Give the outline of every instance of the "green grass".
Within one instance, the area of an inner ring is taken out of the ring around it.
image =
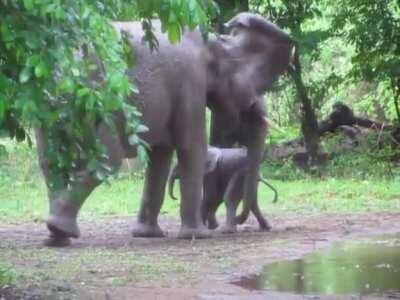
[[[277,213],[282,212],[340,212],[387,211],[400,210],[400,187],[397,182],[385,180],[380,181],[337,179],[331,178],[323,180],[312,179],[308,180],[295,180],[291,181],[269,180],[277,189],[279,193],[278,203],[272,204],[272,192],[266,187],[260,184],[259,193],[259,200],[261,207],[269,212]],[[82,215],[127,215],[134,214],[138,211],[143,183],[143,179],[131,179],[124,177],[113,181],[109,184],[104,184],[97,188],[86,202],[82,210]],[[1,201],[0,206],[0,215],[6,219],[32,219],[42,217],[47,211],[46,191],[42,178],[38,177],[35,185],[31,180],[22,185],[19,181],[0,186]],[[179,201],[175,201],[167,197],[164,202],[162,213],[178,216]]]
[[[14,278],[13,273],[10,268],[3,265],[0,265],[0,292],[1,290],[1,289],[6,287],[13,283]]]
[[[346,212],[385,211],[400,211],[400,187],[397,181],[379,180],[357,180],[328,178],[330,179],[308,179],[289,181],[285,182],[281,181],[269,180],[278,189],[279,197],[278,203],[274,204],[267,203],[272,198],[272,194],[266,187],[262,187],[259,192],[259,200],[262,207],[268,209],[269,212],[283,212],[285,211],[310,213],[327,212]]]
[[[105,284],[110,284],[114,286],[125,285],[129,282],[139,283],[148,282],[153,280],[162,281],[168,284],[169,278],[178,277],[184,279],[188,279],[193,278],[195,268],[188,262],[176,258],[166,254],[159,253],[155,256],[152,252],[142,250],[138,250],[127,247],[127,248],[108,249],[102,248],[88,248],[73,252],[59,252],[49,248],[35,249],[28,249],[4,248],[0,256],[0,258],[5,258],[14,264],[13,272],[18,282],[30,286],[43,283],[43,281],[56,280],[59,282],[67,282],[73,280],[87,284],[91,284],[94,279],[98,285],[101,280]],[[6,284],[10,284],[11,280],[7,278]],[[11,274],[8,270],[4,274]],[[0,281],[2,274],[0,268]],[[97,277],[92,275],[97,273]]]
[[[302,179],[290,180],[269,180],[279,191],[279,202],[272,205],[272,192],[265,186],[260,183],[259,196],[261,207],[270,213],[295,212],[313,213],[324,212],[353,212],[376,211],[400,211],[400,186],[397,179],[382,179],[376,178],[367,180],[343,178],[331,178],[321,179],[301,176]],[[9,221],[41,218],[47,214],[47,200],[46,189],[38,165],[35,151],[23,144],[15,144],[8,142],[6,145],[8,153],[0,155],[0,221]],[[81,212],[83,216],[104,215],[132,215],[138,211],[143,184],[143,178],[125,172],[119,178],[111,180],[110,184],[103,184],[95,190],[86,202]],[[162,207],[162,213],[179,216],[179,201],[174,201],[167,196]],[[267,170],[264,175],[270,174]],[[224,209],[220,208],[222,214]]]

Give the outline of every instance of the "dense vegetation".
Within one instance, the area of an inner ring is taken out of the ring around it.
[[[208,17],[215,9],[212,1],[95,1],[85,0],[77,1],[16,0],[0,2],[0,133],[18,141],[26,140],[31,144],[30,129],[34,127],[42,127],[49,137],[48,155],[56,184],[58,180],[71,180],[68,175],[74,161],[81,160],[86,161],[91,169],[101,178],[107,175],[108,167],[97,162],[103,151],[102,146],[92,134],[91,125],[103,121],[110,123],[111,113],[117,110],[123,110],[127,121],[126,130],[132,144],[138,144],[139,157],[146,158],[142,142],[136,134],[146,129],[140,122],[140,113],[133,107],[124,102],[125,98],[136,90],[124,74],[127,68],[132,62],[124,58],[130,50],[111,26],[110,19],[141,19],[146,33],[146,39],[152,48],[157,48],[157,42],[151,32],[151,19],[154,15],[159,17],[172,43],[178,42],[183,26],[207,28]],[[97,77],[96,84],[90,78]]]
[[[327,113],[334,102],[341,101],[350,104],[358,111],[388,122],[393,121],[397,118],[395,101],[398,93],[400,41],[399,31],[400,21],[400,13],[399,2],[393,1],[345,1],[336,2],[326,1],[250,1],[252,8],[263,15],[267,16],[282,27],[290,31],[297,41],[300,49],[300,57],[303,68],[303,75],[308,94],[319,117]],[[281,125],[293,125],[293,121],[298,118],[294,90],[283,84],[279,97],[275,97],[270,111],[276,121]]]

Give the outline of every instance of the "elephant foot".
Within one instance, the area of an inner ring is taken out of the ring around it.
[[[260,222],[259,225],[259,231],[270,231],[272,227],[271,227],[267,221],[263,222]]]
[[[66,217],[61,216],[57,215],[50,215],[50,216],[46,222],[48,228],[51,234],[50,235],[52,236],[70,238],[68,237],[77,238],[80,236],[80,232],[79,228],[77,224],[76,218]]]
[[[63,236],[59,236],[52,234],[49,237],[43,241],[44,246],[51,247],[66,247],[70,245],[71,243],[71,239],[68,237]]]
[[[241,213],[243,214],[239,214],[241,215],[235,217],[235,224],[242,224],[247,220],[248,216],[248,215]]]
[[[237,231],[237,229],[236,225],[230,225],[226,224],[220,229],[220,233],[221,232],[225,234],[230,234],[238,232]]]
[[[133,237],[142,237],[155,238],[159,238],[166,237],[164,233],[161,229],[158,224],[154,225],[150,225],[142,223],[137,223],[132,230],[131,233]]]
[[[50,203],[50,214],[46,222],[48,228],[50,232],[50,236],[53,236],[59,238],[78,238],[80,235],[80,231],[77,222],[77,217],[79,209],[79,206],[75,204],[71,201],[61,200],[56,200]]]
[[[219,225],[217,222],[209,221],[208,222],[208,229],[212,230],[216,229]]]
[[[48,247],[65,247],[70,245],[71,244],[71,240],[68,234],[60,230],[55,227],[53,227],[49,224],[47,224],[49,231],[50,229],[50,234],[48,238],[43,241],[43,244]]]
[[[210,231],[204,226],[200,226],[195,228],[182,225],[177,237],[179,238],[177,239],[195,239],[193,238],[200,239],[208,238],[212,237],[212,235]]]
[[[219,225],[217,224],[208,224],[208,229],[211,230],[216,230],[214,229],[218,228]]]

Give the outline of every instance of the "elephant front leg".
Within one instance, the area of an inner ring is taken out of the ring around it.
[[[201,147],[201,143],[197,144],[193,144],[193,149],[178,150],[179,171],[181,175],[181,200],[180,214],[182,223],[178,238],[186,239],[197,238],[207,238],[211,236],[210,232],[203,224],[201,216],[201,206],[203,190],[203,179],[205,155],[205,149]]]
[[[92,191],[100,182],[91,176],[85,171],[81,179],[63,190],[55,191],[49,191],[50,203],[50,214],[46,221],[47,226],[50,232],[49,238],[44,241],[44,245],[56,247],[65,246],[70,244],[70,238],[77,238],[80,236],[80,232],[77,221],[78,212],[86,199]]]
[[[50,237],[43,242],[47,246],[65,246],[70,244],[70,237],[76,238],[79,237],[80,233],[77,223],[77,216],[80,208],[87,197],[93,189],[99,183],[86,173],[75,174],[79,180],[68,186],[65,179],[67,177],[62,174],[53,174],[48,160],[46,154],[48,147],[48,138],[45,130],[41,129],[35,129],[39,162],[45,181],[48,190],[49,206],[49,216],[46,221],[47,226],[50,232]],[[61,178],[60,182],[56,187],[54,179],[57,175]]]
[[[158,217],[164,197],[166,184],[172,155],[172,149],[164,147],[153,147],[149,153],[149,164],[146,171],[145,181],[143,194],[137,222],[132,229],[132,236],[137,237],[162,237],[165,235],[158,224]]]
[[[77,222],[77,217],[80,209],[84,202],[93,190],[101,181],[94,177],[86,168],[86,161],[76,162],[77,168],[72,170],[74,181],[67,184],[66,180],[59,186],[55,187],[53,180],[55,175],[61,175],[52,173],[46,154],[48,147],[48,137],[45,130],[41,129],[36,129],[36,136],[39,161],[47,185],[50,204],[50,212],[46,223],[50,233],[50,237],[45,241],[45,245],[50,246],[64,246],[70,244],[70,238],[76,238],[80,236],[80,231]],[[98,128],[97,133],[102,143],[106,146],[108,157],[105,162],[116,171],[119,167],[122,160],[122,153],[119,141],[105,125],[101,124]]]

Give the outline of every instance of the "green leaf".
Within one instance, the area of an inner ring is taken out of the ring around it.
[[[134,146],[138,145],[140,141],[139,137],[135,134],[131,135],[130,135],[128,139],[129,145]]]
[[[148,161],[148,157],[147,152],[144,146],[140,145],[137,148],[138,157],[140,162],[142,162],[146,164]]]
[[[64,78],[66,79],[62,80],[59,86],[59,88],[63,91],[67,92],[68,93],[72,93],[74,91],[75,87],[75,85],[72,79],[68,78]]]
[[[8,24],[5,22],[4,21],[1,25],[0,30],[1,36],[3,41],[7,43],[8,42],[12,42],[15,38],[15,34],[14,32],[10,30],[9,24]]]
[[[71,71],[73,75],[73,76],[77,77],[81,74],[80,73],[79,69],[74,67],[74,68],[71,69]]]
[[[1,121],[4,117],[6,109],[6,101],[5,97],[3,97],[0,93],[0,123],[1,125]]]
[[[24,67],[24,69],[20,72],[19,77],[19,81],[22,83],[26,83],[30,78],[32,73],[31,72],[31,68],[29,67]]]
[[[32,67],[37,66],[35,65],[39,64],[40,60],[40,56],[36,54],[29,56],[26,62],[26,65]]]
[[[34,5],[34,1],[32,0],[24,0],[24,7],[29,11],[33,10]]]
[[[139,124],[135,129],[136,133],[143,133],[149,131],[149,128],[146,126],[142,124]]]
[[[139,94],[139,91],[136,85],[132,84],[130,86],[130,91],[135,94]]]
[[[181,32],[180,27],[178,23],[170,23],[168,26],[168,37],[170,42],[172,43],[176,43],[180,41]]]
[[[104,171],[99,169],[100,170],[97,170],[95,174],[96,178],[100,181],[105,181],[107,177],[106,171],[105,173]]]
[[[47,65],[42,61],[40,61],[35,67],[34,72],[36,77],[39,78],[46,76],[49,74],[49,70]]]
[[[26,33],[25,31],[23,35],[26,41],[27,46],[31,49],[36,49],[40,48],[41,44],[40,37],[38,34],[32,34],[32,32],[27,31]]]
[[[78,89],[77,94],[78,97],[82,97],[88,95],[90,93],[90,89],[86,87]]]

